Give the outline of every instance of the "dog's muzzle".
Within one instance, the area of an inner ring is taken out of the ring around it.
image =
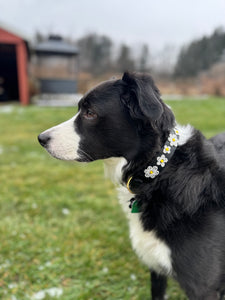
[[[78,152],[79,148],[80,138],[75,129],[75,122],[76,116],[56,126],[50,128],[43,132],[39,134],[38,139],[39,143],[54,157],[63,160],[76,160],[80,159]]]

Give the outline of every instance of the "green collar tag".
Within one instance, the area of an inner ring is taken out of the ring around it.
[[[132,205],[131,213],[139,213],[140,211],[140,207],[137,201],[138,200],[135,200]]]

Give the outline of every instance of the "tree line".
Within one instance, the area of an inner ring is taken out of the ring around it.
[[[130,46],[125,43],[116,46],[116,45],[111,38],[105,35],[99,35],[95,33],[88,34],[75,41],[69,40],[79,48],[79,60],[80,70],[95,75],[101,75],[110,72],[123,72],[127,70],[134,70],[144,72],[150,71],[156,73],[160,73],[163,75],[185,78],[197,76],[202,71],[209,69],[213,64],[221,60],[222,55],[225,54],[225,32],[223,28],[218,28],[209,36],[205,36],[197,40],[192,41],[189,45],[183,46],[179,52],[176,60],[174,64],[171,64],[173,53],[173,49],[166,47],[161,52],[161,63],[156,65],[153,57],[151,57],[149,48],[147,43],[141,46],[138,55]],[[40,33],[36,33],[36,42],[45,39]]]
[[[223,55],[225,60],[225,32],[223,28],[217,28],[212,34],[193,41],[189,45],[183,46],[178,54],[175,64],[168,70],[166,66],[170,63],[171,55],[169,47],[165,47],[163,51],[168,52],[160,55],[164,65],[164,71],[161,61],[161,68],[157,70],[157,65],[154,64],[154,60],[150,56],[150,52],[147,44],[142,45],[139,56],[134,57],[132,48],[125,44],[120,45],[119,49],[116,52],[113,41],[107,36],[100,36],[96,34],[91,34],[82,38],[77,41],[78,48],[80,49],[80,65],[82,70],[98,75],[109,71],[120,72],[127,70],[148,71],[150,70],[155,73],[160,73],[164,75],[185,78],[195,77],[201,72],[209,69],[214,64],[222,59]],[[167,62],[165,62],[165,58],[167,58]],[[115,50],[116,55],[113,54]]]
[[[147,44],[142,45],[141,51],[139,57],[134,58],[131,47],[124,43],[119,46],[119,49],[115,49],[115,45],[111,39],[104,35],[90,34],[81,38],[77,41],[77,45],[80,53],[79,56],[80,66],[81,70],[87,72],[91,73],[95,75],[100,75],[111,71],[118,72],[122,72],[126,70],[132,70],[136,69],[139,71],[147,71],[149,68],[149,49]]]
[[[149,71],[149,62],[150,54],[148,45],[146,44],[141,45],[140,50],[138,55],[136,55],[131,47],[125,43],[118,46],[115,44],[111,38],[105,35],[101,35],[94,33],[90,33],[76,40],[72,40],[71,38],[62,38],[66,41],[77,46],[79,51],[79,61],[80,71],[86,72],[90,73],[94,75],[99,75],[113,71],[114,72],[122,72],[126,70],[137,70],[142,72]],[[34,43],[37,44],[48,39],[48,37],[37,31],[34,38]]]
[[[193,77],[197,75],[201,72],[207,70],[214,64],[222,60],[222,57],[225,56],[225,32],[223,28],[218,28],[209,36],[205,36],[200,39],[193,41],[188,45],[183,47],[182,48],[178,56],[174,71],[174,77]]]

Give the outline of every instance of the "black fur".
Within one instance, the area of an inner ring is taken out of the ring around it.
[[[217,295],[225,289],[225,133],[208,140],[198,131],[193,129],[192,137],[183,145],[178,147],[163,171],[153,180],[144,177],[144,169],[149,165],[154,165],[156,157],[161,150],[171,130],[175,125],[175,119],[173,113],[161,100],[159,91],[150,76],[145,74],[125,73],[121,80],[114,80],[103,83],[84,96],[79,105],[80,113],[75,122],[74,127],[81,139],[79,152],[81,161],[89,161],[114,157],[124,157],[128,161],[123,171],[122,185],[126,185],[128,178],[133,175],[133,185],[130,185],[141,208],[141,219],[144,230],[149,231],[154,229],[158,237],[167,243],[172,252],[173,274],[191,300],[205,300],[218,299]],[[163,299],[166,286],[166,280],[161,269],[162,274],[152,273],[152,299]],[[91,117],[86,117],[91,111]]]
[[[151,291],[152,299],[157,300],[163,300],[165,299],[165,295],[167,284],[167,280],[166,276],[161,275],[154,272],[151,272]]]
[[[223,290],[225,285],[225,170],[225,134],[218,135],[208,142],[199,131],[194,131],[192,137],[185,145],[178,147],[173,157],[167,165],[165,169],[158,177],[151,181],[144,179],[134,192],[137,193],[136,197],[142,210],[141,218],[145,230],[155,230],[160,238],[166,241],[172,250],[172,257],[175,276],[181,286],[186,292],[190,299],[217,299],[217,292]],[[126,182],[129,176],[140,177],[144,166],[151,165],[152,159],[149,155],[155,155],[156,144],[146,150],[143,160],[139,158],[129,162],[124,171],[124,181]],[[163,142],[163,132],[159,132],[153,128],[153,132],[158,136],[153,140],[161,146]],[[164,128],[171,128],[171,117],[167,117],[166,121],[159,118],[158,123],[163,123]]]

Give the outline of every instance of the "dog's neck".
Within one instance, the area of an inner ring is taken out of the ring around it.
[[[166,166],[172,157],[178,145],[180,134],[179,129],[175,127],[171,130],[169,135],[163,147],[162,146],[161,152],[157,153],[156,157],[153,158],[147,167],[143,170],[143,174],[133,175],[129,176],[129,177],[126,184],[127,189],[132,193],[135,194],[135,190],[138,186],[139,184],[143,183],[143,177],[148,178],[149,182],[150,181],[157,177],[166,167]]]
[[[150,159],[152,160],[148,160],[147,165],[145,158],[142,164],[142,166],[140,169],[140,163],[136,161],[136,166],[137,164],[138,168],[135,168],[135,161],[134,163],[134,167],[133,165],[131,170],[130,167],[131,162],[129,162],[123,157],[114,157],[103,160],[104,164],[105,173],[106,177],[110,178],[114,184],[119,185],[126,185],[127,182],[131,176],[135,176],[139,174],[141,174],[143,178],[144,178],[147,183],[151,179],[144,177],[145,174],[144,169],[145,171],[148,167],[150,163],[151,164],[158,166],[156,163],[157,163],[157,157],[160,156],[156,154],[155,156]],[[189,140],[193,133],[193,128],[189,125],[185,126],[185,127],[178,125],[175,127],[179,130],[180,136],[179,134],[178,146],[182,146],[183,145]],[[162,149],[162,154],[163,156],[163,152],[164,146]],[[166,144],[166,141],[165,143],[164,147]]]

